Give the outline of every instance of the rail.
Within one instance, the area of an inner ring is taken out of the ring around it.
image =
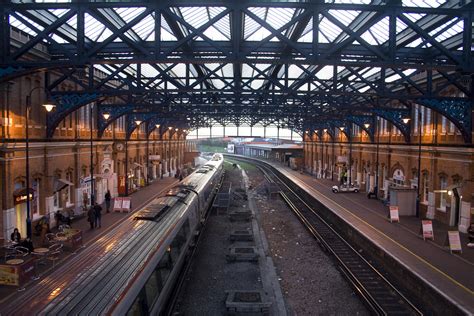
[[[423,313],[411,302],[388,280],[319,215],[317,210],[315,210],[306,202],[304,198],[293,189],[294,185],[290,180],[274,172],[274,168],[264,163],[257,160],[232,156],[234,160],[252,161],[263,172],[266,179],[270,182],[277,183],[281,190],[280,194],[285,202],[314,237],[319,244],[333,256],[340,267],[341,271],[365,303],[375,314],[380,315],[402,314],[405,315],[422,315]]]

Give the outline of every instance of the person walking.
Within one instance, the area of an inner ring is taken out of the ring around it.
[[[110,212],[111,200],[111,195],[109,190],[108,189],[105,195],[106,212],[108,213]]]
[[[102,208],[99,204],[95,203],[94,206],[95,223],[95,227],[101,227],[101,214]]]
[[[89,224],[90,222],[90,228],[92,229],[94,228],[95,218],[95,211],[93,207],[94,206],[91,206],[88,211],[87,213]]]

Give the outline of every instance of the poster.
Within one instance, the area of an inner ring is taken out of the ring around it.
[[[390,221],[393,222],[395,222],[393,221],[399,222],[399,210],[398,206],[390,206]]]
[[[118,198],[114,198],[114,202],[113,209],[115,211],[121,211],[122,207],[122,198],[116,197]]]
[[[451,252],[455,251],[459,251],[462,252],[462,250],[459,233],[458,231],[448,231],[448,235],[450,250]]]
[[[434,240],[434,236],[432,222],[431,220],[422,220],[422,228],[423,238],[424,240],[428,238]]]
[[[10,266],[0,265],[0,284],[5,285],[10,285],[19,286],[19,275],[15,268],[16,267]]]
[[[126,211],[130,211],[131,209],[131,199],[127,197],[125,198],[123,198],[122,205],[122,210]]]

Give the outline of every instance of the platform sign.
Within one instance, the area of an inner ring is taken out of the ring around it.
[[[122,210],[125,211],[130,212],[131,210],[131,198],[127,197],[122,198],[123,201],[122,202]]]
[[[114,198],[114,203],[113,210],[116,211],[121,211],[122,209],[122,200],[123,202],[122,198],[118,197],[116,198]]]
[[[460,240],[459,231],[448,231],[448,235],[449,245],[451,253],[454,251],[458,251],[462,253],[462,249]]]
[[[425,240],[429,238],[433,240],[434,240],[434,234],[433,230],[432,221],[430,220],[422,220],[422,231],[423,239]]]
[[[397,221],[395,222],[399,222],[399,210],[398,206],[389,206],[390,212],[390,221],[392,222]]]

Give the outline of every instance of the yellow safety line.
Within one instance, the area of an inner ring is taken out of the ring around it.
[[[410,250],[393,239],[381,231],[364,220],[348,210],[335,201],[328,197],[318,190],[314,188],[310,189],[315,191],[338,206],[347,213],[351,214],[353,216],[373,229],[397,245],[401,248],[421,261],[427,265],[435,271],[441,274],[454,283],[470,294],[474,296],[474,292],[453,278],[437,268],[421,257],[414,253]]]
[[[354,200],[350,199],[346,196],[342,196],[352,203],[356,204],[360,207],[363,208],[368,211],[382,219],[386,219],[386,217],[382,215],[381,215],[377,212]],[[474,263],[473,263],[462,257],[457,254],[451,254],[454,256],[458,259],[469,265],[474,266]],[[401,228],[403,229],[414,236],[419,236],[419,234],[417,234],[401,223],[399,222]],[[439,249],[443,249],[444,248],[431,240],[425,240],[435,247]],[[317,179],[313,179],[314,181],[315,182],[321,185],[325,184]],[[325,196],[324,193],[320,193]]]

